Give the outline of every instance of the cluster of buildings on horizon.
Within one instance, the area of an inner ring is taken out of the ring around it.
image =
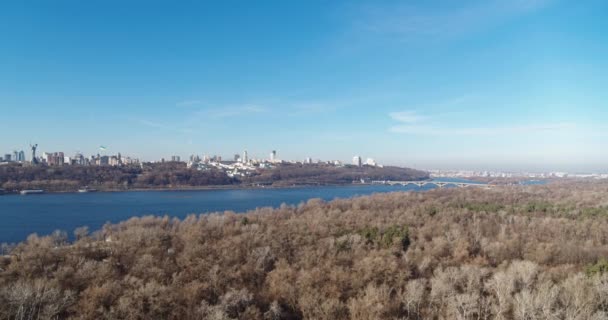
[[[37,144],[30,146],[31,150],[31,156],[27,159],[24,151],[15,151],[11,154],[6,154],[2,157],[0,157],[0,164],[19,163],[26,163],[34,165],[62,166],[67,165],[96,166],[116,166],[140,164],[139,158],[124,157],[119,153],[116,155],[91,155],[90,157],[86,157],[77,152],[74,156],[66,156],[64,152],[43,152],[39,157],[36,153],[38,146]]]
[[[23,150],[19,151],[15,151],[11,154],[12,153],[8,153],[3,156],[0,156],[0,162],[17,162],[22,163],[26,162],[25,152]]]
[[[163,158],[157,162],[185,162],[188,168],[195,168],[201,170],[205,170],[213,168],[218,168],[228,172],[233,176],[240,175],[245,175],[249,172],[259,168],[270,168],[274,165],[287,163],[296,164],[321,164],[339,166],[345,165],[342,161],[338,160],[323,161],[319,159],[314,160],[308,157],[301,161],[287,161],[279,159],[276,150],[272,150],[267,159],[251,158],[246,149],[242,154],[234,154],[233,158],[229,160],[222,159],[222,157],[216,155],[212,156],[204,155],[202,157],[197,155],[191,155],[188,161],[182,161],[180,156],[174,155],[167,159]],[[87,166],[93,165],[98,166],[120,166],[125,165],[142,164],[138,158],[124,157],[119,153],[116,155],[102,155],[98,154],[87,157],[78,152],[73,156],[68,156],[63,152],[44,152],[39,157],[36,153],[38,145],[30,145],[31,151],[31,155],[28,160],[24,151],[14,151],[13,154],[5,154],[4,157],[0,157],[0,164],[17,163],[26,163],[36,165],[38,164],[52,166],[76,165]],[[360,156],[354,156],[351,164],[355,166],[366,166],[383,167],[371,158],[367,158],[365,163]]]
[[[198,170],[202,170],[219,169],[225,172],[229,177],[248,176],[256,170],[271,168],[279,164],[300,164],[305,165],[320,164],[338,166],[342,166],[346,165],[342,161],[338,160],[323,161],[319,159],[315,160],[309,157],[306,158],[302,161],[296,161],[292,160],[288,161],[278,159],[276,150],[272,150],[267,159],[259,159],[250,157],[246,149],[242,154],[235,154],[231,160],[227,161],[223,161],[222,157],[214,155],[212,157],[205,155],[201,157],[197,155],[191,155],[187,164],[187,168],[194,168]],[[383,167],[370,158],[363,164],[361,157],[355,156],[351,165],[360,166],[365,165]],[[180,156],[172,156],[170,160],[180,162]],[[165,161],[163,158],[161,162]]]
[[[182,161],[181,157],[176,155],[172,156],[166,160],[163,158],[159,161],[152,162],[185,162],[188,168],[194,168],[200,170],[219,169],[225,172],[230,176],[245,176],[258,169],[271,168],[278,164],[320,164],[338,166],[348,165],[339,160],[324,161],[308,157],[301,161],[290,160],[288,161],[279,159],[276,150],[271,151],[267,159],[252,158],[248,154],[247,149],[240,154],[236,154],[229,160],[224,159],[220,156],[196,155],[191,155],[187,161]],[[0,156],[0,164],[21,163],[46,165],[51,166],[77,165],[84,166],[109,166],[140,165],[143,163],[137,158],[125,157],[120,154],[112,155],[98,154],[87,157],[78,152],[71,156],[66,156],[64,152],[43,152],[39,157],[36,153],[38,145],[30,145],[31,153],[27,159],[25,151],[15,151]],[[560,178],[585,178],[608,179],[608,173],[579,173],[557,172],[523,172],[501,171],[456,170],[433,170],[426,170],[433,177],[460,177],[465,178],[469,177],[492,178],[528,178],[537,179]],[[350,165],[357,166],[363,166],[384,167],[371,158],[367,158],[364,162],[362,157],[355,155]]]
[[[491,171],[460,170],[459,170],[425,170],[430,173],[431,177],[437,178],[446,177],[451,177],[468,178],[472,177],[489,178],[524,178],[539,179],[562,178],[583,178],[604,179],[608,179],[608,173],[579,173],[557,172],[513,172]]]

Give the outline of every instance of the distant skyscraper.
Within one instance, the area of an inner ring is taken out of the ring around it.
[[[46,161],[48,165],[53,166],[63,166],[65,162],[64,156],[64,152],[56,152],[52,153],[45,153],[46,157]]]
[[[25,153],[22,149],[21,151],[19,151],[18,157],[18,161],[20,162],[24,162],[26,161],[25,157]]]
[[[362,158],[359,156],[354,156],[353,159],[353,165],[360,166],[362,165]]]
[[[11,162],[11,154],[5,154],[4,159],[5,162]]]
[[[119,166],[120,164],[120,159],[116,156],[111,156],[109,159],[109,165],[112,166]]]
[[[242,161],[243,163],[247,163],[249,162],[247,150],[246,149],[243,153]]]
[[[272,152],[270,154],[270,162],[273,162],[273,164],[276,160],[276,150],[272,150]]]
[[[305,159],[305,163],[308,164],[312,164],[313,161],[312,158],[308,157]]]
[[[235,162],[239,162],[240,158],[240,155],[238,154],[234,154],[234,160]]]
[[[172,156],[171,159],[171,161],[176,162],[180,162],[181,159],[180,156]]]
[[[76,153],[73,158],[73,163],[77,165],[86,165],[86,161],[85,157],[81,154],[80,153]]]

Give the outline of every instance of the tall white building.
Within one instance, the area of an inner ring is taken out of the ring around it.
[[[270,162],[274,163],[276,160],[276,150],[272,150],[272,152],[270,154]]]
[[[313,162],[312,158],[308,157],[305,159],[305,163],[308,164],[312,164]]]
[[[242,162],[246,164],[247,163],[249,162],[247,150],[244,150],[242,160]]]
[[[354,156],[353,159],[353,165],[360,166],[362,166],[362,158],[359,156]]]

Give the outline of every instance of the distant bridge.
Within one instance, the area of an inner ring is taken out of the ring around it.
[[[381,184],[394,186],[395,185],[400,185],[405,186],[410,185],[416,185],[420,187],[427,185],[436,185],[437,187],[442,188],[448,185],[452,185],[459,188],[468,187],[480,187],[489,188],[492,186],[487,184],[482,183],[468,182],[459,182],[437,181],[428,180],[418,181],[403,181],[381,180],[371,181],[372,184]]]

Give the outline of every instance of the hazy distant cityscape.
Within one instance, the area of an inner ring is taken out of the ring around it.
[[[191,154],[187,160],[178,155],[174,155],[153,161],[149,163],[179,162],[186,163],[189,169],[205,170],[218,169],[223,171],[230,177],[248,176],[257,169],[267,169],[283,163],[298,164],[321,164],[335,166],[369,166],[382,168],[384,166],[372,158],[364,158],[355,154],[350,162],[339,160],[324,160],[307,157],[302,160],[286,160],[280,159],[276,150],[272,150],[267,158],[250,157],[246,149],[241,153],[236,153],[230,158],[226,159],[219,155],[204,155]],[[37,145],[31,145],[29,157],[24,150],[7,153],[0,157],[0,165],[16,163],[52,166],[118,166],[141,165],[145,162],[136,157],[124,156],[119,152],[113,155],[106,154],[107,148],[99,146],[99,153],[87,157],[77,151],[72,157],[63,152],[44,152],[37,154]],[[432,178],[454,177],[463,178],[477,177],[482,178],[527,178],[538,179],[561,178],[577,178],[608,179],[608,173],[593,172],[589,173],[576,173],[560,171],[536,172],[520,171],[437,169],[426,169]]]
[[[446,177],[456,177],[469,178],[473,177],[488,178],[528,178],[537,179],[560,178],[583,178],[606,179],[608,178],[608,173],[580,173],[558,172],[534,172],[490,171],[460,170],[427,170],[430,174],[430,176],[435,178]]]
[[[340,167],[347,165],[360,166],[384,167],[372,158],[367,158],[364,162],[362,156],[354,155],[351,163],[345,163],[340,160],[324,160],[308,157],[300,161],[294,160],[283,160],[279,158],[276,150],[272,150],[267,158],[254,158],[249,156],[248,151],[244,150],[241,154],[235,153],[229,160],[218,155],[201,155],[193,154],[189,156],[188,160],[183,159],[178,155],[173,155],[167,158],[162,158],[150,163],[162,163],[167,162],[186,163],[188,169],[196,169],[200,171],[215,169],[223,171],[230,177],[248,176],[257,169],[267,169],[283,163],[298,164],[321,164]],[[72,157],[61,151],[57,152],[44,152],[37,154],[38,144],[30,145],[30,156],[26,158],[26,152],[22,150],[4,154],[0,159],[0,165],[6,165],[14,163],[48,166],[109,166],[113,167],[135,165],[143,165],[144,161],[134,157],[123,156],[120,152],[114,155],[106,155],[107,147],[99,146],[99,153],[87,157],[77,151]]]

